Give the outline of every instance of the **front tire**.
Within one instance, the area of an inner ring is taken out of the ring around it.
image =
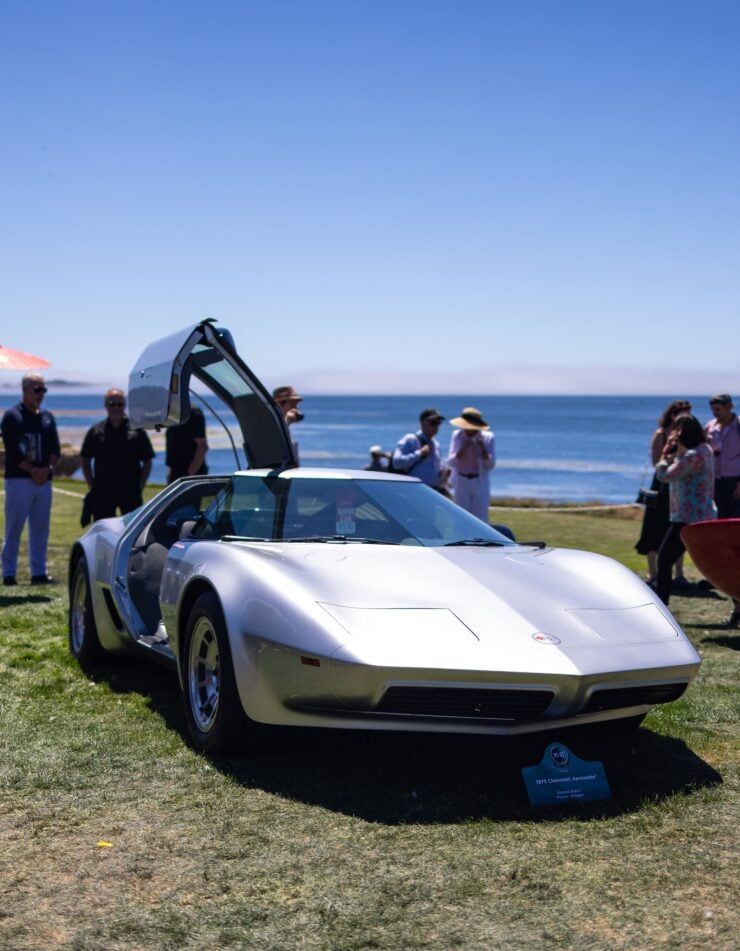
[[[70,652],[82,666],[98,660],[103,652],[99,639],[93,611],[88,570],[84,556],[80,556],[74,565],[70,587],[68,631]]]
[[[202,751],[210,754],[225,750],[234,743],[240,725],[247,724],[239,699],[223,613],[215,593],[209,591],[199,595],[188,616],[182,654],[185,715],[189,734],[195,746]]]

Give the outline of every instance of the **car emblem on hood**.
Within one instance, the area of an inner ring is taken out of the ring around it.
[[[557,645],[561,643],[560,639],[553,635],[543,632],[535,632],[532,636],[533,640],[539,643],[551,645]]]

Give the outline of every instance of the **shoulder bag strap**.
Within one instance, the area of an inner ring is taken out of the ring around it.
[[[424,434],[414,433],[415,437],[419,443],[420,448],[426,444]],[[406,474],[410,473],[412,469],[422,461],[422,459],[418,459],[406,470]]]
[[[648,470],[650,467],[655,468],[652,464],[652,460],[649,452],[642,474],[640,484],[640,490],[644,489],[644,486]]]

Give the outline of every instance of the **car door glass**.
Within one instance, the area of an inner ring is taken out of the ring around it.
[[[209,346],[197,345],[192,352],[192,367],[194,375],[216,391],[222,390],[234,397],[244,396],[255,392],[237,372],[235,368]]]
[[[269,539],[273,537],[277,500],[275,493],[270,491],[265,480],[249,478],[235,480],[216,500],[205,513],[193,532],[194,537],[213,538],[221,538],[225,536]]]

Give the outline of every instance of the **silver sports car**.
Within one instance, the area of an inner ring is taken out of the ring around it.
[[[237,415],[249,468],[231,475],[182,478],[132,514],[94,523],[71,548],[69,638],[71,653],[85,664],[105,649],[153,657],[178,670],[189,732],[197,747],[213,752],[267,724],[358,729],[517,734],[609,721],[638,723],[652,706],[679,698],[697,672],[701,660],[670,613],[640,579],[619,563],[592,553],[521,544],[478,520],[418,480],[398,474],[297,467],[289,432],[269,394],[237,355],[229,334],[206,321],[147,347],[130,377],[129,402],[133,424],[156,427],[178,424],[190,415],[190,383],[208,386]]]

